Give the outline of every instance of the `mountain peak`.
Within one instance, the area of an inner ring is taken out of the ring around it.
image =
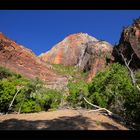
[[[85,41],[89,40],[94,41],[99,41],[94,37],[93,37],[86,33],[81,32],[77,32],[79,33],[71,34],[63,40],[78,40],[76,39],[80,40],[80,39]]]
[[[46,61],[53,64],[62,64],[66,66],[76,66],[80,68],[80,69],[84,71],[89,71],[89,69],[91,73],[89,79],[91,80],[96,73],[106,65],[106,57],[108,57],[109,61],[113,59],[112,57],[112,53],[113,47],[107,42],[98,40],[95,38],[85,33],[80,32],[80,33],[71,34],[63,40],[54,46],[52,49],[45,53],[42,53],[39,57],[41,60],[46,62]]]

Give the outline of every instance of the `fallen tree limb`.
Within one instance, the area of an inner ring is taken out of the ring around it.
[[[92,112],[101,111],[105,111],[109,114],[111,115],[111,112],[107,112],[109,111],[104,108],[98,108],[100,109],[91,110],[87,112]]]
[[[87,100],[85,97],[83,97],[86,102],[92,106],[98,109],[92,110],[93,111],[99,111],[103,110],[107,112],[109,116],[110,115],[113,115],[113,113],[105,108],[102,108],[98,106],[93,104],[88,101]],[[90,112],[91,112],[91,111],[90,110]]]
[[[86,102],[92,106],[98,109],[87,111],[90,112],[103,111],[105,111],[107,114],[108,115],[115,119],[116,119],[124,123],[124,119],[118,115],[113,113],[105,108],[102,108],[98,106],[93,104],[88,101],[87,100],[85,97],[83,97]]]

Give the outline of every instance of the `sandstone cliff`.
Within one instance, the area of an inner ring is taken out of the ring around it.
[[[49,85],[54,88],[61,88],[67,84],[67,78],[61,76],[57,74],[45,63],[41,61],[40,60],[31,50],[24,47],[25,46],[20,45],[6,37],[3,33],[0,33],[0,66],[2,66],[8,68],[13,71],[25,76],[31,79],[33,79],[37,77],[44,81]]]
[[[78,34],[74,34],[70,35],[64,39],[64,40],[57,44],[49,51],[40,55],[39,58],[44,61],[47,62],[49,62],[53,64],[62,64],[68,66],[75,66],[84,71],[89,71],[87,78],[88,81],[91,81],[92,79],[98,71],[105,67],[107,63],[109,63],[113,61],[112,52],[113,48],[112,47],[108,42],[104,41],[98,40],[95,38],[84,33],[76,33]]]
[[[116,59],[116,61],[118,61],[122,62],[121,58],[117,53],[115,49],[116,48],[123,53],[123,54],[127,60],[128,62],[131,58],[131,55],[134,54],[131,62],[130,65],[133,69],[139,69],[140,67],[140,18],[137,19],[133,21],[135,22],[130,26],[126,28],[122,31],[121,36],[119,43],[119,44],[114,47],[113,53]]]

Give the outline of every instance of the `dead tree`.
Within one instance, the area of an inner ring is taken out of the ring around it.
[[[116,47],[115,49],[118,54],[119,55],[120,55],[125,64],[125,65],[129,71],[130,75],[133,85],[135,85],[140,93],[140,87],[136,84],[136,80],[134,72],[130,67],[130,63],[131,63],[133,59],[134,53],[131,54],[131,57],[129,61],[124,55],[123,52],[125,50],[121,49],[119,51]]]

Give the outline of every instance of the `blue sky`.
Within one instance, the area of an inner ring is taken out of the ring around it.
[[[42,54],[40,53],[45,52],[48,50],[57,43],[64,39],[67,36],[74,33],[81,32],[87,33],[92,36],[97,37],[95,38],[105,40],[107,41],[113,45],[114,44],[119,41],[121,31],[122,31],[123,26],[127,26],[132,24],[133,20],[134,19],[140,17],[140,10],[0,10],[0,32],[2,32],[7,36],[18,43],[23,45],[28,48],[32,49],[33,52],[37,55]]]

